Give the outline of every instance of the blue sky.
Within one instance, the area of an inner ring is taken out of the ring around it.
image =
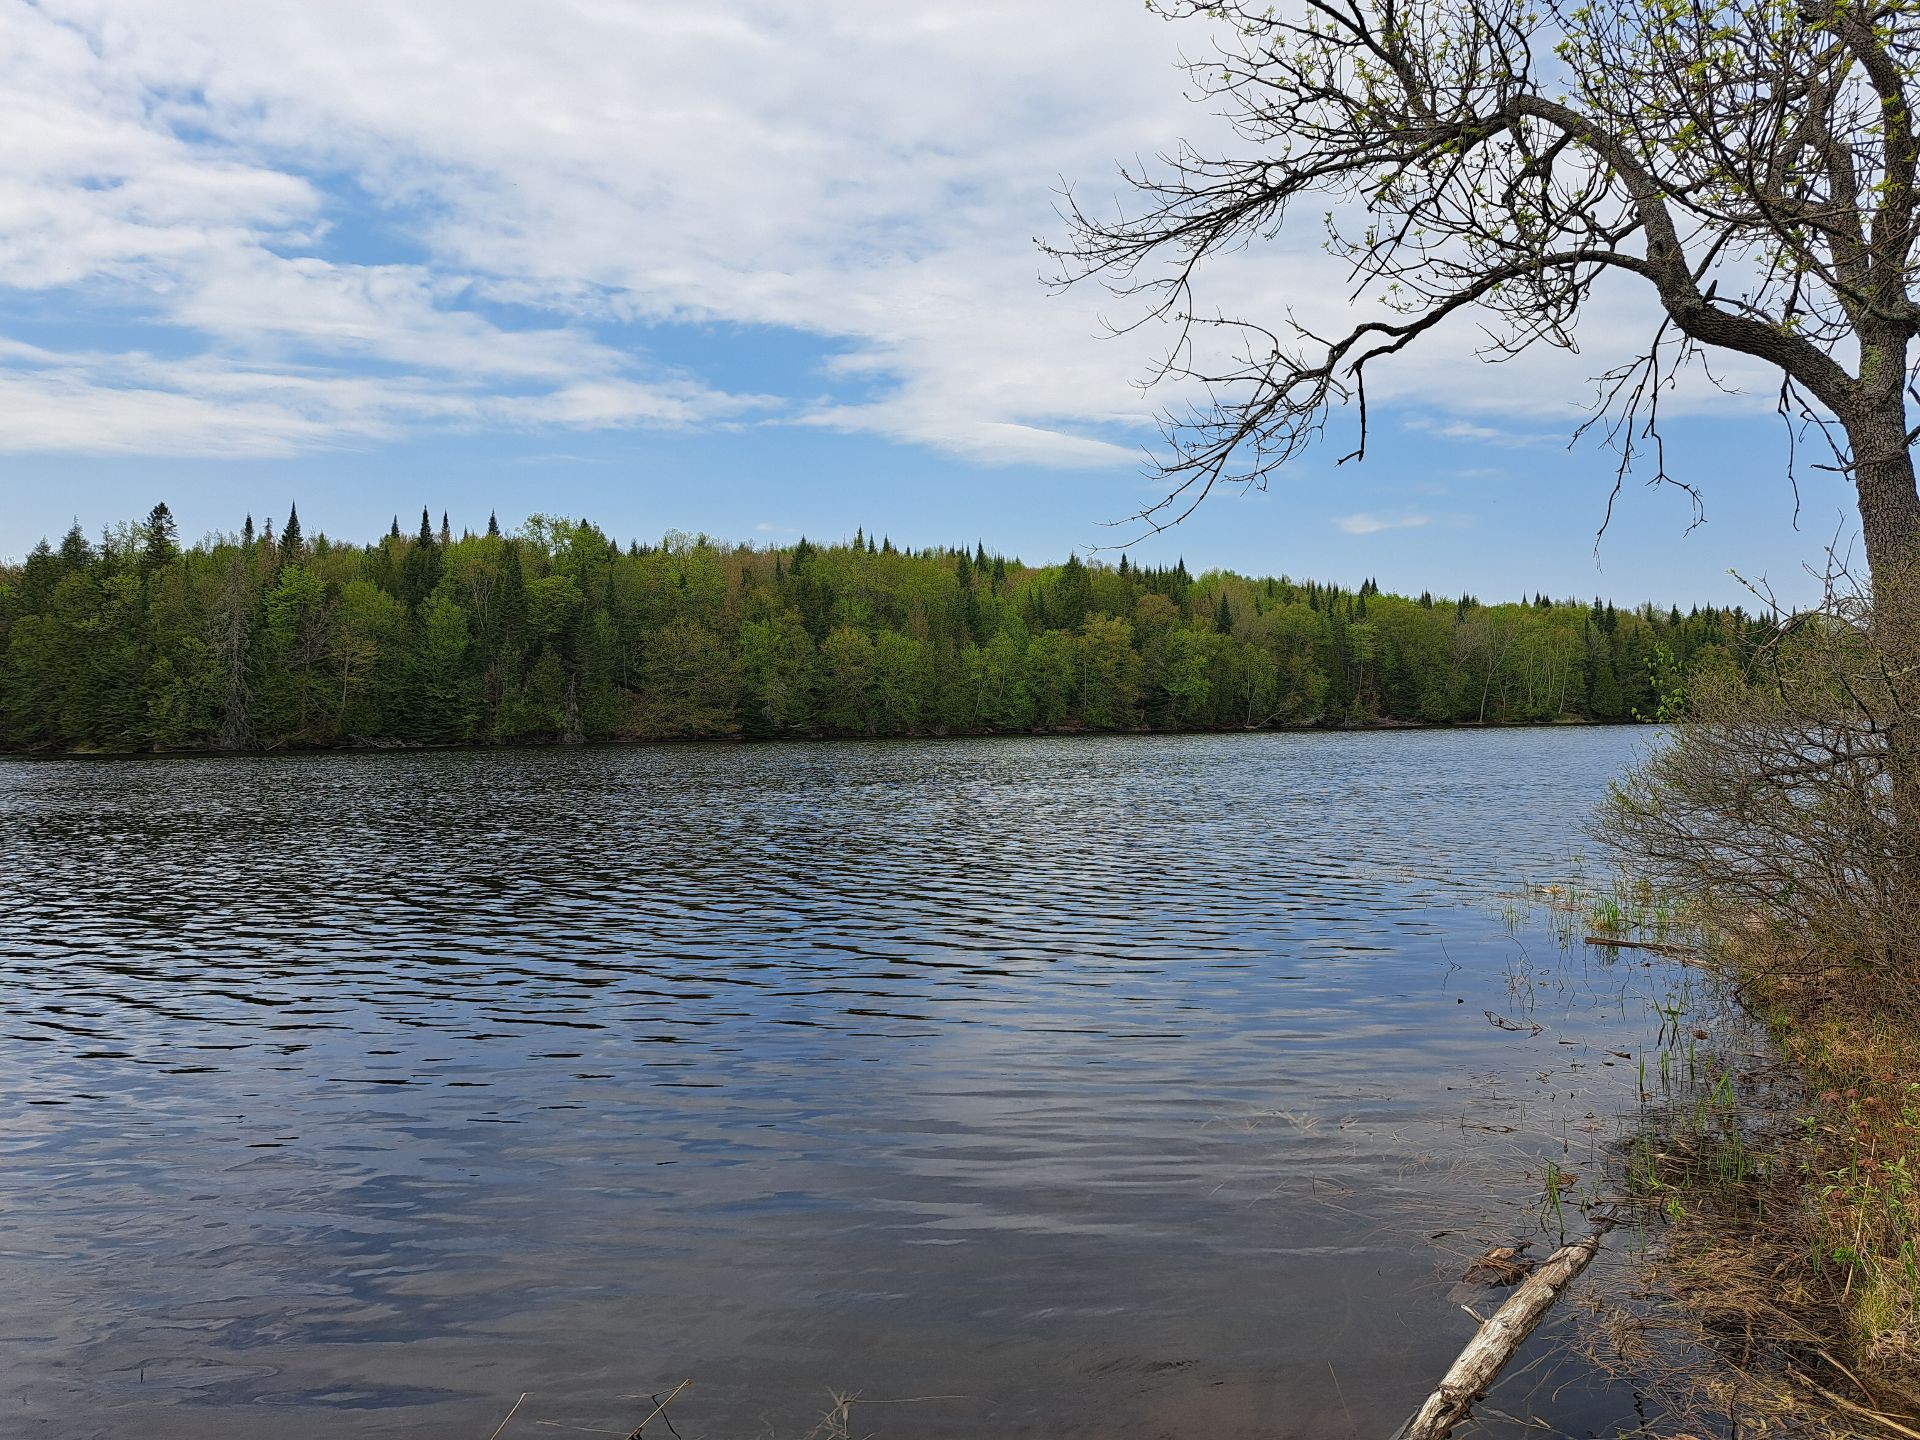
[[[1102,338],[1125,306],[1092,290],[1049,294],[1032,237],[1050,232],[1061,176],[1096,198],[1112,189],[1113,161],[1209,134],[1213,121],[1184,103],[1173,61],[1205,37],[1110,0],[942,3],[628,5],[238,0],[0,0],[0,301],[0,555],[19,557],[41,535],[135,517],[164,497],[191,536],[299,507],[307,527],[360,539],[427,505],[466,526],[542,511],[589,516],[622,539],[684,528],[757,544],[875,529],[909,545],[971,541],[1036,560],[1120,539],[1108,526],[1154,497],[1140,462],[1156,407],[1180,397],[1139,391],[1157,337]],[[1850,533],[1850,495],[1831,474],[1804,468],[1798,529],[1767,377],[1730,366],[1734,398],[1690,380],[1671,396],[1669,469],[1701,486],[1709,523],[1693,530],[1687,497],[1630,483],[1596,552],[1613,459],[1597,446],[1565,447],[1593,375],[1647,329],[1644,297],[1606,293],[1575,357],[1549,352],[1497,367],[1477,364],[1467,323],[1371,386],[1375,429],[1366,463],[1335,468],[1332,444],[1263,494],[1221,496],[1138,557],[1494,597],[1543,591],[1683,602],[1749,599],[1730,569],[1809,597],[1803,566]],[[1313,232],[1237,256],[1208,277],[1215,297],[1258,316],[1336,317],[1350,306]]]

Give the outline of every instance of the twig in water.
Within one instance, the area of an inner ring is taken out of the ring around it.
[[[1540,1034],[1544,1027],[1536,1022],[1515,1022],[1499,1015],[1494,1011],[1490,1009],[1483,1011],[1490,1022],[1501,1029],[1535,1035]]]
[[[1358,1435],[1358,1429],[1354,1422],[1350,1408],[1346,1400],[1335,1369],[1331,1360],[1328,1360],[1328,1367],[1336,1388],[1336,1392],[1346,1414],[1350,1431]]]
[[[523,1392],[503,1419],[492,1433],[488,1440],[497,1440],[523,1404],[530,1392]]]
[[[654,1410],[628,1434],[627,1440],[639,1440],[646,1425],[655,1418],[660,1416],[678,1395],[692,1383],[690,1377],[680,1382],[665,1398],[657,1403]],[[671,1421],[668,1426],[671,1430]]]

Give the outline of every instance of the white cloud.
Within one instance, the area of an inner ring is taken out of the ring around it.
[[[891,0],[706,0],[702,3],[492,0],[168,0],[0,0],[0,292],[71,295],[94,315],[138,324],[122,353],[0,354],[0,385],[19,402],[0,423],[0,447],[186,453],[282,453],[393,436],[421,426],[699,426],[768,418],[905,439],[988,463],[1129,467],[1161,397],[1137,391],[1156,336],[1100,342],[1102,311],[1128,312],[1094,290],[1044,294],[1030,236],[1060,231],[1052,212],[1062,175],[1096,203],[1113,185],[1113,163],[1219,125],[1183,99],[1174,57],[1204,37],[1109,0],[992,0],[902,6]],[[1492,438],[1504,416],[1572,424],[1593,360],[1552,355],[1529,361],[1522,385],[1462,362],[1479,337],[1464,323],[1371,379],[1376,397],[1444,408],[1461,438]],[[783,328],[829,349],[827,399],[781,403],[675,366],[670,333],[637,350],[629,327],[664,322]],[[1329,328],[1351,312],[1313,232],[1295,249],[1260,249],[1217,266],[1210,289],[1251,313]],[[1644,302],[1598,309],[1588,351],[1606,357],[1643,329]],[[1682,411],[1695,393],[1683,388],[1662,403]]]
[[[1548,437],[1466,420],[1438,420],[1432,417],[1415,415],[1406,419],[1407,428],[1435,434],[1444,438],[1468,440],[1510,447],[1520,447],[1539,443]]]
[[[1432,517],[1424,514],[1405,512],[1386,514],[1371,512],[1361,512],[1338,518],[1335,523],[1339,530],[1348,535],[1365,535],[1391,530],[1423,527],[1431,523]]]
[[[215,359],[163,360],[140,354],[59,355],[36,347],[0,343],[0,453],[59,451],[109,455],[165,454],[273,458],[349,443],[393,439],[424,423],[460,429],[553,426],[578,428],[681,427],[754,412],[772,403],[759,397],[720,394],[686,380],[649,384],[616,380],[572,383],[522,396],[478,391],[455,379],[374,377],[241,366]]]

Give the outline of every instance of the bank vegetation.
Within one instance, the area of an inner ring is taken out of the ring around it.
[[[1134,565],[1129,557],[1034,566],[975,546],[908,550],[860,532],[844,543],[754,547],[677,534],[653,544],[619,544],[590,522],[534,516],[515,532],[454,533],[444,515],[361,546],[303,534],[296,511],[276,535],[251,524],[182,548],[164,505],[92,540],[78,527],[0,572],[0,749],[46,752],[300,747],[1165,729],[1236,730],[1291,725],[1625,721],[1669,714],[1697,674],[1741,671],[1773,636],[1771,623],[1736,609],[1619,609],[1603,601],[1405,597],[1378,588]]]
[[[1659,1263],[1671,1290],[1734,1364],[1740,1381],[1720,1386],[1722,1407],[1777,1426],[1838,1434],[1920,1434],[1920,863],[1907,738],[1920,723],[1920,609],[1912,583],[1883,578],[1870,594],[1837,576],[1823,605],[1787,623],[1747,677],[1701,676],[1668,740],[1614,791],[1601,831],[1639,875],[1688,900],[1717,939],[1712,952],[1742,1005],[1771,1031],[1788,1071],[1746,1064],[1744,1106],[1733,1079],[1743,1067],[1723,1066],[1712,1089],[1654,1116],[1627,1159],[1629,1188],[1675,1226]]]

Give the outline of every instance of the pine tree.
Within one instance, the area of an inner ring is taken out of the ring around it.
[[[488,537],[496,539],[500,537],[500,530],[497,518],[497,512],[490,511],[487,532]]]
[[[1232,633],[1233,625],[1233,617],[1226,592],[1221,591],[1215,616],[1215,629],[1218,634],[1227,635]]]
[[[527,617],[525,583],[518,540],[507,539],[503,546],[500,593],[498,607],[499,623],[503,646],[509,650],[518,645]]]
[[[399,539],[401,536],[401,531],[398,523],[397,514],[396,513],[393,517],[388,539]]]
[[[253,518],[249,512],[245,518],[241,537],[243,546],[250,549],[255,544],[256,534]]]
[[[301,529],[296,504],[291,505],[288,518],[282,533],[280,545],[283,560],[289,562],[297,561],[301,555],[302,539]]]
[[[62,566],[68,572],[78,571],[90,565],[95,557],[95,552],[76,518],[63,540],[59,550],[59,555]]]
[[[420,532],[415,543],[408,548],[402,566],[399,599],[410,609],[415,609],[428,599],[439,579],[441,565],[439,548],[435,541],[428,509],[423,506]]]
[[[149,571],[159,569],[171,561],[178,552],[176,525],[168,506],[163,500],[152,507],[144,525],[145,542],[142,565]]]
[[[444,509],[440,527],[439,538],[440,544],[444,547],[451,545],[451,537],[448,513]]]

